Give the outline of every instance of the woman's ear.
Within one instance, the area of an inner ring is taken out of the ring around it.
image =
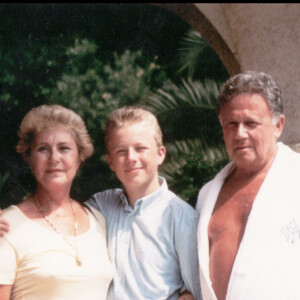
[[[27,164],[29,168],[31,173],[33,174],[32,163],[30,155],[26,155],[24,159]]]

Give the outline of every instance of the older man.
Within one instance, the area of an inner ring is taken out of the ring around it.
[[[217,110],[222,128],[225,145],[229,156],[232,161],[226,166],[208,183],[201,189],[198,197],[197,208],[200,215],[198,238],[201,284],[204,300],[293,300],[300,299],[299,277],[300,273],[300,156],[278,140],[282,132],[285,118],[282,112],[282,98],[280,89],[269,75],[253,71],[249,71],[237,75],[229,79],[222,88],[218,100]]]

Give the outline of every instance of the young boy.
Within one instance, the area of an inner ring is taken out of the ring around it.
[[[122,183],[123,189],[114,189],[94,194],[86,203],[101,211],[106,220],[107,230],[108,250],[113,265],[114,273],[113,282],[110,288],[108,299],[123,300],[194,299],[191,295],[184,293],[190,292],[196,300],[201,299],[200,284],[198,270],[196,231],[198,222],[198,214],[191,206],[169,191],[165,179],[159,176],[158,168],[164,161],[166,150],[162,143],[162,134],[156,117],[146,110],[135,107],[125,107],[114,111],[108,116],[105,132],[105,140],[107,151],[106,159],[111,169]]]
[[[123,189],[108,190],[95,194],[87,203],[100,210],[106,219],[109,252],[114,268],[114,277],[110,292],[111,299],[129,300],[136,299],[178,299],[181,290],[184,286],[196,299],[200,299],[200,286],[197,265],[197,258],[196,233],[198,221],[198,215],[192,207],[169,191],[165,179],[158,176],[158,168],[164,161],[166,150],[162,143],[162,134],[156,117],[148,111],[137,107],[124,107],[111,113],[106,121],[105,140],[107,151],[106,159],[111,169],[122,183]]]

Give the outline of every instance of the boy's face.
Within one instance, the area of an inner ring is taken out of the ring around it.
[[[110,135],[108,143],[108,153],[106,157],[111,170],[115,172],[117,177],[122,183],[127,191],[130,189],[137,189],[145,195],[154,191],[159,187],[158,178],[158,166],[162,164],[164,160],[166,151],[164,146],[158,147],[154,138],[154,129],[145,123],[141,122],[132,122],[123,127],[114,129]]]

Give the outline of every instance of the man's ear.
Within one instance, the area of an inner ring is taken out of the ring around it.
[[[283,130],[284,125],[285,121],[285,116],[283,115],[281,115],[277,121],[276,124],[276,129],[275,136],[278,140],[279,138],[280,137]]]
[[[111,159],[110,158],[109,154],[106,154],[105,157],[110,169],[113,171],[115,171],[115,169]]]

